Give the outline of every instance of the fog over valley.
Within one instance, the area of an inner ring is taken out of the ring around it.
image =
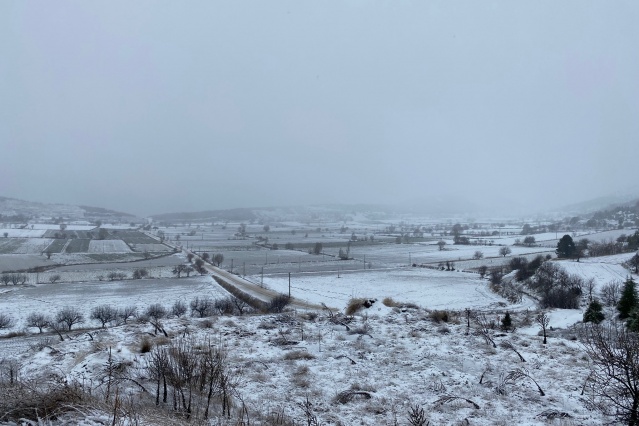
[[[639,58],[636,53],[638,7],[635,2],[620,2],[614,7],[598,2],[537,3],[488,5],[469,2],[454,4],[384,2],[374,5],[356,1],[322,4],[299,2],[197,2],[156,6],[149,2],[94,4],[70,1],[55,5],[7,1],[0,4],[0,146],[6,160],[0,170],[0,195],[28,200],[102,206],[139,215],[224,208],[326,203],[411,205],[458,204],[454,211],[536,212],[607,195],[636,193],[639,171],[635,164],[639,151]]]

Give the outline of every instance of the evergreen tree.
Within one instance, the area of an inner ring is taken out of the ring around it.
[[[604,320],[605,316],[602,311],[603,308],[600,302],[595,299],[589,305],[587,309],[584,313],[583,320],[584,323],[588,322],[592,322],[598,324]]]
[[[571,258],[574,254],[576,249],[574,241],[570,235],[566,234],[560,240],[557,245],[556,253],[559,258]]]
[[[512,326],[512,321],[511,316],[509,312],[506,312],[505,316],[503,317],[501,322],[502,324],[502,328],[503,330],[507,330],[511,328]]]
[[[622,319],[628,318],[633,310],[637,308],[638,300],[636,288],[636,284],[632,278],[628,278],[624,285],[624,287],[620,299],[618,303],[617,308],[619,312],[619,318]]]
[[[630,314],[626,323],[627,327],[628,327],[629,331],[635,332],[639,332],[639,311],[635,308]]]

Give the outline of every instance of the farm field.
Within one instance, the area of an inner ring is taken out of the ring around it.
[[[488,290],[488,281],[480,279],[478,274],[407,267],[395,270],[349,271],[341,272],[339,279],[336,273],[327,274],[323,273],[292,274],[291,283],[291,296],[316,304],[324,304],[344,309],[351,298],[376,299],[380,301],[389,296],[398,302],[409,302],[431,309],[450,309],[461,310],[472,305],[479,309],[488,309],[506,306],[508,302]],[[288,275],[264,277],[264,285],[281,293],[288,293]],[[521,305],[510,305],[511,310],[526,309],[532,306],[527,302]],[[260,276],[251,277],[254,282],[260,282]]]
[[[6,255],[0,254],[0,272],[20,270],[26,270],[31,268],[55,265],[55,261],[47,260],[45,256],[29,254],[19,254],[21,255],[12,254]]]
[[[53,312],[67,306],[72,306],[80,309],[88,319],[91,309],[95,306],[105,304],[116,306],[127,306],[134,305],[142,309],[151,304],[160,303],[168,307],[178,299],[187,302],[195,296],[217,298],[225,297],[229,294],[215,283],[211,277],[192,276],[191,278],[144,279],[140,280],[76,282],[70,283],[40,284],[23,287],[8,287],[0,286],[0,312],[12,311],[21,324],[30,312]]]
[[[121,240],[91,240],[87,249],[88,253],[127,253],[132,251],[125,242]]]

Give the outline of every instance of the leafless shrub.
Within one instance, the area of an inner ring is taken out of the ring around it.
[[[411,404],[408,413],[408,419],[409,425],[414,426],[428,426],[430,423],[427,418],[426,414],[423,408],[419,405],[412,406]]]
[[[21,424],[44,424],[50,420],[57,419],[66,413],[74,411],[77,407],[91,399],[80,386],[68,383],[60,379],[58,383],[51,382],[45,385],[33,386],[24,382],[17,382],[12,385],[0,387],[0,422],[17,422]]]
[[[494,327],[488,319],[485,314],[481,313],[475,315],[474,319],[476,326],[476,334],[484,338],[487,344],[491,345],[494,349],[497,347],[493,339],[492,334],[492,330]]]
[[[449,312],[444,310],[432,310],[429,315],[432,320],[436,323],[443,322],[448,322],[449,320]]]
[[[140,269],[135,269],[132,275],[132,278],[135,279],[141,279],[147,277],[149,274],[147,269],[143,268],[138,268]]]
[[[315,359],[314,355],[306,351],[300,350],[296,351],[292,351],[288,352],[284,355],[284,360],[308,360]]]
[[[302,403],[297,403],[298,407],[302,409],[305,420],[307,426],[320,426],[320,423],[317,417],[314,413],[313,405],[310,401],[308,395],[306,395],[305,401],[301,402]]]
[[[140,344],[140,353],[147,353],[151,351],[153,347],[153,343],[152,342],[149,338],[148,336],[144,336]]]
[[[367,299],[355,298],[351,298],[349,301],[345,310],[345,315],[351,316],[363,309],[371,306],[369,301]]]
[[[187,418],[195,418],[208,419],[213,396],[219,399],[221,407],[221,416],[230,417],[232,405],[232,397],[237,394],[236,389],[239,377],[236,371],[232,370],[229,365],[225,351],[215,347],[206,342],[197,342],[181,340],[172,343],[167,347],[156,347],[150,354],[148,368],[156,387],[156,405],[168,403],[169,389],[174,397],[172,403],[172,409],[177,412],[184,413]]]
[[[13,327],[14,323],[14,321],[12,317],[7,314],[0,314],[0,329],[7,329]]]
[[[545,410],[536,416],[534,417],[542,418],[546,418],[544,419],[551,420],[565,418],[571,418],[573,417],[569,414],[565,412],[561,412],[557,410],[551,409],[547,409],[549,410]]]
[[[225,298],[217,299],[214,302],[214,306],[216,310],[219,315],[233,315],[235,308],[234,310],[233,296]]]
[[[56,282],[61,280],[61,275],[57,274],[55,274],[50,276],[49,277],[49,282],[52,283],[56,283]]]
[[[345,404],[355,399],[371,399],[372,397],[370,393],[365,391],[346,390],[338,393],[335,397],[334,400],[336,403]]]
[[[382,300],[382,302],[383,304],[388,307],[397,307],[401,305],[390,297],[387,297]]]
[[[269,312],[276,313],[281,313],[284,309],[290,302],[290,297],[285,294],[279,294],[272,299],[269,305]]]

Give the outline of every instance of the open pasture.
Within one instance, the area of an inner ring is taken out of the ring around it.
[[[355,272],[341,272],[338,279],[337,274],[317,273],[291,274],[291,296],[317,304],[324,303],[329,306],[344,308],[351,298],[369,298],[381,300],[389,296],[398,302],[411,302],[424,307],[434,309],[451,309],[462,310],[466,308],[486,309],[501,306],[507,306],[508,302],[488,289],[488,281],[480,279],[479,275],[471,273],[451,272],[417,268],[407,268],[391,270],[363,270]],[[264,284],[277,292],[288,293],[288,276],[264,276]],[[529,306],[528,301],[520,305],[511,305],[513,309],[521,309]],[[253,276],[252,280],[259,282],[260,276]]]

